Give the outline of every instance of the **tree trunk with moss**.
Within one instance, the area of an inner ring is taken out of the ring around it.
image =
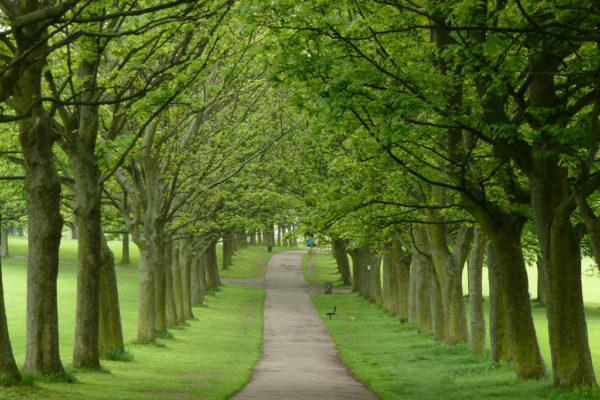
[[[165,303],[166,311],[165,309],[166,322],[168,327],[176,327],[179,323],[174,289],[173,268],[174,259],[173,254],[173,239],[169,238],[165,244],[165,254],[164,258],[165,264]]]
[[[232,264],[232,260],[234,251],[235,233],[228,231],[223,235],[222,248],[222,269],[224,270],[228,268]]]
[[[351,276],[347,250],[347,242],[343,239],[335,238],[334,240],[332,237],[332,251],[335,258],[338,269],[342,277],[343,283],[344,285],[348,285],[352,283],[352,279]]]
[[[185,319],[193,319],[194,317],[192,309],[191,286],[191,245],[189,240],[184,240],[180,249],[179,260],[181,265],[179,270],[181,278],[183,307],[183,315]]]
[[[417,291],[417,276],[415,272],[417,267],[416,266],[417,259],[413,256],[411,259],[410,270],[409,290],[408,297],[408,315],[407,322],[412,325],[416,325],[417,321],[417,301],[416,297]]]
[[[416,291],[417,325],[418,333],[425,333],[433,331],[432,306],[432,294],[431,277],[433,268],[429,258],[422,254],[417,254],[414,273],[416,275],[415,279]]]
[[[512,354],[511,341],[509,337],[508,321],[504,299],[504,295],[499,285],[499,267],[497,262],[496,253],[492,244],[488,244],[487,250],[489,288],[489,307],[490,329],[490,338],[492,361],[496,363],[503,361],[512,361]]]
[[[453,252],[449,251],[446,227],[441,223],[432,223],[427,226],[427,235],[429,239],[431,256],[441,287],[446,329],[445,343],[451,345],[469,341],[469,335],[463,296],[462,279],[463,266],[471,243],[472,233],[472,228],[462,227],[456,238]],[[433,222],[440,222],[438,217],[434,217]],[[419,232],[419,227],[414,231]],[[439,187],[433,190],[438,191]]]
[[[480,228],[476,227],[474,233],[473,244],[468,262],[468,274],[470,313],[471,343],[471,352],[476,354],[483,353],[485,349],[486,328],[483,303],[482,280],[482,272],[485,249],[487,240]]]
[[[117,278],[115,268],[114,256],[108,245],[105,237],[101,234],[101,258],[100,273],[99,306],[99,350],[100,354],[107,351],[119,353],[124,352],[124,345],[117,284]]]
[[[216,247],[217,241],[213,239],[209,241],[208,246],[205,253],[205,259],[206,281],[206,289],[216,289],[221,283],[218,268],[216,251]]]
[[[0,262],[0,375],[4,376],[6,383],[15,384],[21,380],[21,376],[15,361],[9,336],[4,298],[1,261]],[[0,225],[2,224],[1,217],[0,218]]]
[[[9,255],[8,238],[8,231],[7,226],[3,224],[1,227],[0,236],[0,257],[8,257]]]
[[[398,283],[398,268],[391,250],[391,245],[388,245],[384,254],[383,261],[383,291],[384,309],[392,316],[397,316],[398,314],[399,303],[398,296],[399,298]]]
[[[180,251],[179,247],[181,246],[180,241],[178,241],[176,247],[174,244],[173,249],[172,274],[173,280],[173,287],[176,310],[177,323],[175,325],[183,324],[185,322],[184,313],[183,288],[181,276],[181,269],[182,265],[180,259]]]
[[[445,322],[444,309],[442,297],[441,286],[438,278],[436,274],[432,272],[431,276],[432,288],[432,309],[433,327],[434,339],[442,342],[445,338],[446,331]]]

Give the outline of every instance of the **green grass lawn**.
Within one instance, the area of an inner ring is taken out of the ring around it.
[[[356,294],[314,295],[313,300],[336,342],[343,360],[361,380],[365,382],[384,399],[462,399],[466,398],[487,399],[567,399],[600,398],[600,392],[586,393],[551,388],[551,380],[536,382],[526,382],[516,379],[513,365],[492,366],[489,352],[482,356],[470,356],[468,344],[448,348],[442,343],[434,341],[431,334],[417,335],[416,329],[391,318],[376,305],[366,301]],[[587,275],[582,276],[590,345],[595,371],[600,373],[600,337],[594,333],[600,331],[600,310],[599,306],[600,278]],[[551,365],[546,314],[546,308],[532,302],[532,310],[541,350],[550,372]],[[337,268],[331,255],[320,253],[314,258],[316,262],[312,279],[317,279],[334,274]],[[528,268],[530,285],[535,298],[536,269]],[[327,320],[324,313],[329,310],[337,304],[338,315],[331,321]],[[487,295],[487,269],[484,269],[484,291]],[[467,287],[465,279],[464,289],[466,295]],[[486,320],[488,302],[486,298]],[[311,257],[305,256],[304,263]],[[468,300],[466,303],[468,316]]]
[[[134,360],[130,362],[102,361],[103,366],[111,373],[92,372],[76,372],[77,383],[48,383],[36,382],[34,387],[19,387],[0,390],[0,399],[158,399],[184,397],[196,399],[224,399],[242,387],[250,377],[252,367],[260,358],[262,338],[262,310],[265,291],[226,283],[219,291],[207,295],[205,306],[193,308],[197,319],[189,321],[189,326],[180,330],[170,330],[175,338],[162,340],[163,347],[148,345],[133,345],[137,328],[137,308],[138,276],[136,271],[119,270],[118,275],[119,292],[124,334],[127,350],[134,354]],[[18,365],[23,365],[25,352],[26,268],[26,260],[10,258],[3,259],[4,288],[9,328],[14,352]],[[59,322],[61,357],[66,367],[70,368],[73,342],[76,288],[76,266],[61,264],[58,281]],[[77,258],[70,245],[72,241],[64,240],[60,258],[69,261]],[[11,247],[12,254],[19,254],[19,248],[13,240]],[[238,257],[244,257],[245,250],[241,250]],[[242,269],[252,270],[254,266],[246,266]],[[234,262],[243,264],[235,255]]]
[[[275,253],[293,249],[288,247],[274,247],[272,252],[267,252],[267,246],[262,246],[250,246],[240,251],[234,256],[232,264],[226,270],[220,269],[219,273],[222,278],[256,278],[261,277],[268,262]],[[221,269],[222,251],[222,247],[219,245],[217,252],[219,262],[219,266]]]
[[[305,255],[302,260],[303,275],[308,283],[322,286],[326,282],[333,282],[334,287],[350,287],[352,286],[344,285],[341,276],[337,271],[337,264],[331,253],[327,251],[320,251],[313,255]]]
[[[122,241],[114,240],[108,242],[109,246],[114,253],[115,261],[118,267],[136,267],[139,262],[139,251],[136,245],[130,240],[130,258],[131,262],[128,264],[124,264],[120,262],[122,258]],[[78,244],[77,240],[62,238],[59,253],[59,258],[61,261],[72,262],[78,262]],[[27,256],[28,241],[27,237],[22,237],[8,236],[9,246],[9,255],[14,256]]]

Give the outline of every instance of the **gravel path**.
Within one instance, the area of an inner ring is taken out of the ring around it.
[[[263,284],[266,291],[264,314],[264,334],[262,358],[255,367],[249,383],[231,399],[235,400],[254,399],[312,399],[347,399],[374,400],[379,398],[357,380],[341,362],[334,343],[310,298],[308,286],[304,280],[301,268],[302,251],[290,251],[274,255],[269,262]]]

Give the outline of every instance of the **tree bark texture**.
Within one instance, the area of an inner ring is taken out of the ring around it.
[[[0,233],[0,257],[8,257],[9,255],[8,238],[8,230],[6,225],[2,225]]]
[[[156,320],[155,287],[155,270],[154,259],[149,248],[140,249],[140,260],[138,269],[139,273],[138,318],[138,329],[137,340],[140,342],[153,342],[156,338]]]
[[[223,235],[222,256],[222,269],[226,270],[230,264],[231,266],[234,250],[234,236],[233,232],[227,232]]]
[[[397,316],[399,304],[398,297],[399,293],[398,290],[398,269],[391,251],[391,245],[386,246],[386,251],[383,258],[383,293],[384,309],[392,316]]]
[[[410,268],[409,283],[408,306],[408,317],[407,322],[412,325],[416,325],[417,321],[417,303],[416,299],[417,289],[417,283],[416,276],[415,272],[417,267],[416,268],[417,259],[413,256],[411,260]]]
[[[98,163],[95,150],[98,120],[98,106],[79,106],[79,132],[68,148],[69,162],[74,180],[75,207],[73,212],[77,226],[79,261],[77,279],[77,292],[76,321],[73,354],[73,366],[77,368],[82,367],[96,369],[100,367],[99,354],[99,293],[100,271],[102,262],[100,193]],[[94,68],[83,60],[79,70]],[[91,71],[78,73],[89,79]]]
[[[216,240],[210,240],[207,248],[205,254],[205,259],[206,281],[206,289],[216,289],[221,283],[218,268],[216,250]]]
[[[441,286],[444,314],[446,318],[446,336],[445,341],[448,346],[463,342],[468,342],[469,338],[463,294],[462,283],[462,271],[472,236],[472,229],[464,227],[461,228],[457,237],[453,253],[449,252],[447,233],[444,224],[429,224],[425,233],[424,227],[416,227],[415,232],[415,237],[418,243],[422,243],[424,248],[428,237],[433,264]]]
[[[126,233],[122,234],[122,254],[121,263],[125,264],[129,264],[131,263],[130,254],[129,237],[129,233]]]
[[[537,301],[541,304],[546,305],[548,300],[547,296],[549,283],[548,282],[548,276],[546,272],[545,264],[542,257],[538,256],[536,260],[537,272],[538,272],[537,281]]]
[[[337,238],[338,239],[332,239],[332,251],[335,258],[337,266],[342,278],[344,285],[349,285],[352,281],[347,251],[347,244],[345,240]]]
[[[492,361],[496,363],[503,361],[512,361],[512,354],[511,341],[509,336],[508,319],[506,315],[506,311],[504,299],[504,294],[500,286],[500,272],[495,250],[492,244],[488,244],[487,250],[489,289],[489,307],[490,329],[490,338]]]
[[[193,319],[194,317],[192,309],[191,288],[191,244],[188,240],[184,240],[180,249],[179,259],[181,266],[179,270],[181,275],[183,306],[183,315],[185,319]]]
[[[57,301],[56,296],[56,282],[58,270],[58,251],[60,243],[63,221],[60,211],[60,201],[61,183],[54,165],[53,143],[59,138],[52,129],[52,123],[47,115],[41,102],[37,101],[42,96],[41,79],[48,52],[47,41],[39,41],[40,37],[47,37],[44,19],[24,26],[15,28],[14,35],[19,53],[24,55],[23,65],[17,75],[13,97],[15,112],[19,115],[30,113],[29,117],[18,120],[20,142],[25,166],[25,194],[28,213],[28,220],[27,315],[27,326],[26,355],[24,369],[43,374],[55,374],[64,372],[59,354]],[[33,2],[21,3],[23,15],[36,11],[37,4]]]
[[[431,264],[431,260],[426,256],[422,254],[417,254],[416,256],[415,269],[413,273],[415,274],[416,288],[417,327],[418,333],[425,333],[433,331],[432,306],[431,302],[432,298],[432,294],[431,277],[433,268]]]
[[[4,375],[8,379],[10,383],[16,383],[20,381],[21,376],[15,361],[9,336],[6,313],[3,289],[1,259],[0,261],[0,375]],[[1,217],[0,219],[0,225],[1,223]]]
[[[568,192],[568,178],[567,169],[559,166],[558,156],[545,156],[535,160],[534,168],[528,175],[532,191],[532,208],[548,284],[547,312],[554,386],[587,386],[596,384],[588,341],[581,283],[581,260],[579,240],[570,219],[571,214],[575,205]]]
[[[176,308],[177,321],[177,325],[185,323],[184,312],[183,287],[181,273],[182,264],[180,260],[180,251],[179,247],[181,246],[180,240],[173,248],[173,260],[172,264],[173,286],[174,296]]]
[[[432,309],[433,327],[434,339],[442,342],[445,338],[446,330],[445,323],[446,319],[444,315],[444,309],[442,297],[441,286],[438,278],[436,274],[432,272],[431,276],[432,286]]]
[[[99,312],[99,350],[100,354],[108,350],[116,352],[124,352],[124,345],[117,284],[117,278],[115,268],[114,256],[107,243],[104,235],[101,235],[101,262],[100,267]]]
[[[474,233],[473,244],[468,262],[468,274],[470,313],[471,343],[471,352],[477,354],[485,352],[486,328],[483,303],[482,280],[482,270],[487,239],[480,228],[476,227]]]
[[[204,299],[206,279],[202,279],[206,275],[204,267],[204,251],[201,251],[193,256],[191,268],[192,268],[192,305],[202,305]]]
[[[174,290],[173,269],[174,258],[173,255],[173,250],[174,246],[172,237],[165,242],[165,254],[164,258],[165,264],[165,309],[166,322],[168,327],[176,327],[179,323],[177,315],[177,309]]]

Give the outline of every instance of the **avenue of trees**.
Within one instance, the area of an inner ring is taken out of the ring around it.
[[[27,348],[24,370],[44,374],[64,373],[58,349],[56,286],[59,244],[65,226],[76,232],[79,243],[78,289],[73,364],[76,368],[99,368],[102,352],[125,352],[119,312],[114,258],[106,242],[106,233],[130,237],[140,250],[138,342],[150,342],[193,316],[192,305],[201,303],[205,291],[219,286],[219,269],[229,267],[232,251],[245,244],[292,245],[299,234],[328,236],[343,280],[368,299],[383,305],[391,314],[451,346],[469,341],[473,353],[483,353],[489,336],[493,362],[511,361],[519,378],[536,380],[552,374],[555,386],[595,386],[581,287],[581,257],[589,254],[600,266],[600,229],[598,152],[600,5],[597,1],[467,0],[435,1],[386,0],[350,1],[182,0],[162,1],[0,0],[0,151],[2,236],[28,228]],[[538,266],[538,300],[547,305],[551,368],[542,357],[532,318],[526,267],[528,261]],[[0,372],[17,382],[21,377],[11,350],[2,295],[0,291]],[[489,322],[484,320],[481,270],[486,264],[489,278]],[[466,264],[469,278],[470,325],[467,321],[461,275]],[[223,242],[223,265],[217,265],[216,244]]]

